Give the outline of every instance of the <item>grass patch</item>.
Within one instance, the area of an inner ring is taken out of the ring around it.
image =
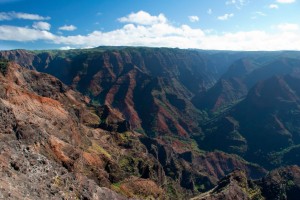
[[[120,168],[127,172],[132,173],[136,172],[135,171],[136,163],[137,163],[137,159],[129,156],[128,156],[121,158],[121,160],[119,162],[119,166],[122,167]]]
[[[92,142],[92,146],[89,147],[88,151],[94,153],[98,154],[102,154],[108,158],[109,158],[113,157],[103,148],[94,142]]]
[[[113,182],[112,187],[120,189],[121,183],[122,182],[116,182],[118,183],[114,183]]]

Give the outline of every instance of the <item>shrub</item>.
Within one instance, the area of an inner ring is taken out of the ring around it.
[[[4,75],[6,75],[8,67],[8,65],[9,61],[5,59],[0,59],[0,72]]]

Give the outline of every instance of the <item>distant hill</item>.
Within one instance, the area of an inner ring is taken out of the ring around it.
[[[209,149],[218,149],[242,155],[247,159],[261,164],[266,167],[271,168],[281,163],[272,162],[272,159],[278,159],[275,155],[280,155],[280,152],[287,152],[290,150],[283,150],[299,145],[300,141],[300,103],[300,77],[298,73],[288,74],[289,75],[275,76],[263,81],[258,82],[249,92],[245,99],[236,105],[225,115],[215,119],[205,126],[206,137],[201,141]],[[288,164],[300,164],[296,151],[295,158],[290,157]]]
[[[300,63],[300,59],[296,58],[292,55],[280,54],[282,55],[270,56],[271,55],[264,56],[252,57],[245,58],[238,60],[231,65],[228,69],[220,78],[216,84],[208,90],[198,94],[192,100],[196,107],[200,109],[207,109],[213,111],[217,111],[234,103],[244,98],[247,94],[251,87],[253,87],[258,81],[262,81],[275,75],[283,75],[287,74],[296,73],[299,71]]]

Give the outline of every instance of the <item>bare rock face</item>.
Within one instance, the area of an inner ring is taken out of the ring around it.
[[[71,173],[59,164],[36,152],[35,147],[20,144],[18,141],[7,143],[1,142],[1,152],[0,156],[1,164],[0,197],[4,199],[22,199],[26,198],[31,199],[71,199],[75,198],[84,199],[126,199],[126,198],[107,188],[99,187],[95,182],[80,174]]]
[[[203,153],[192,150],[191,145],[177,140],[171,141],[164,138],[152,139],[133,131],[123,115],[118,111],[106,105],[98,106],[92,105],[89,98],[71,89],[52,76],[23,68],[13,63],[9,63],[6,74],[0,73],[0,154],[1,166],[0,193],[4,199],[39,199],[43,198],[50,199],[72,198],[87,199],[144,199],[148,198],[157,199],[186,199],[190,197],[213,187],[219,179],[237,167],[244,169],[249,176],[265,174],[265,170],[247,163],[240,158],[223,153],[214,152],[210,153]]]
[[[129,122],[125,120],[122,114],[116,110],[107,105],[103,105],[105,106],[98,107],[96,108],[97,114],[100,118],[101,122],[99,125],[99,127],[109,131],[114,131],[118,132],[123,133],[127,131],[130,131],[131,129]]]
[[[24,69],[14,64],[9,64],[7,73],[6,75],[0,74],[0,141],[1,145],[0,152],[1,167],[0,174],[0,198],[9,199],[22,199],[26,198],[33,199],[77,199],[127,199],[127,198],[109,189],[110,186],[108,174],[105,170],[105,162],[110,162],[109,155],[105,155],[106,151],[99,146],[95,146],[93,134],[100,136],[100,130],[89,130],[89,128],[81,124],[82,119],[76,115],[76,111],[85,112],[85,99],[82,95],[70,90],[54,77]],[[98,174],[98,179],[94,180],[88,177],[89,174]],[[90,171],[89,167],[97,167],[99,171]],[[89,134],[93,139],[87,139]],[[83,149],[77,148],[79,145]],[[109,188],[101,187],[102,185]]]

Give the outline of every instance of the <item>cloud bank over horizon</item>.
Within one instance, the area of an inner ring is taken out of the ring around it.
[[[141,10],[116,19],[120,23],[121,27],[110,31],[95,30],[85,34],[64,35],[58,31],[68,31],[69,33],[79,28],[74,25],[65,25],[61,26],[56,30],[50,30],[51,26],[50,17],[45,17],[35,14],[11,12],[0,12],[0,20],[5,21],[16,19],[30,20],[34,20],[33,24],[27,26],[5,25],[0,25],[0,40],[4,41],[25,42],[43,41],[60,46],[61,49],[82,48],[88,48],[100,46],[138,46],[184,48],[211,49],[226,50],[245,50],[249,51],[258,50],[300,50],[300,33],[299,24],[289,23],[274,24],[271,31],[257,29],[242,31],[218,32],[214,30],[204,30],[200,28],[194,28],[186,24],[176,24],[169,19],[162,13],[156,15],[152,15],[145,11]],[[216,16],[217,20],[225,22],[234,16],[233,12],[220,16]],[[191,22],[199,22],[198,16],[187,16]],[[292,3],[292,0],[278,0],[277,3]],[[239,1],[239,5],[244,5],[246,2]],[[233,4],[234,1],[228,1],[228,5]],[[212,14],[211,9],[209,14]]]

